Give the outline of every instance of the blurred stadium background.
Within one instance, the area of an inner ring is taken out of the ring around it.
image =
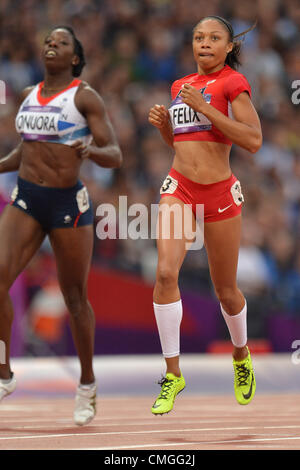
[[[209,14],[221,15],[231,20],[236,34],[247,28],[258,18],[258,27],[246,36],[243,47],[241,72],[246,75],[253,89],[253,100],[262,121],[264,140],[261,150],[254,156],[234,146],[232,152],[232,168],[242,184],[245,201],[243,216],[243,232],[238,271],[239,285],[247,297],[249,336],[263,351],[290,352],[294,340],[300,338],[300,107],[292,103],[292,82],[300,78],[300,0],[195,0],[0,0],[0,79],[6,82],[7,91],[6,104],[0,106],[0,155],[5,156],[18,142],[14,121],[22,88],[43,80],[43,69],[40,54],[42,41],[50,28],[63,24],[72,25],[85,50],[87,64],[81,77],[102,95],[114,126],[124,157],[123,167],[116,171],[102,169],[87,161],[82,168],[81,177],[87,184],[95,209],[102,203],[118,204],[119,195],[127,195],[129,204],[142,203],[148,206],[159,201],[159,188],[171,165],[172,152],[162,141],[157,131],[147,123],[148,109],[155,103],[170,104],[170,84],[175,78],[195,72],[191,43],[191,32],[198,19]],[[99,355],[130,354],[160,354],[160,348],[152,308],[152,291],[155,274],[156,254],[155,240],[100,240],[95,236],[93,264],[89,284],[90,300],[94,308],[97,322],[95,353]],[[55,266],[50,246],[45,242],[24,273],[18,278],[11,291],[16,313],[13,330],[12,355],[16,357],[49,356],[57,355],[70,356],[75,354],[68,324],[68,316],[57,284]],[[182,326],[182,352],[191,353],[225,351],[228,337],[210,281],[205,251],[190,251],[183,265],[180,282],[184,304],[184,318]],[[17,174],[0,174],[1,205],[9,199]]]

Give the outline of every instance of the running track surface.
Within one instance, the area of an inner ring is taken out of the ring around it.
[[[254,355],[253,361],[257,384],[256,396],[250,404],[241,407],[235,400],[233,389],[233,373],[230,355],[184,355],[180,361],[188,386],[177,398],[173,411],[165,416],[152,416],[150,409],[160,389],[156,382],[164,371],[164,361],[158,356],[141,356],[95,357],[94,364],[98,386],[97,415],[89,425],[82,427],[73,424],[74,397],[79,374],[78,360],[74,358],[52,358],[14,359],[11,364],[18,383],[16,391],[0,403],[0,450],[22,449],[39,450],[97,449],[105,451],[116,450],[130,451],[213,450],[241,450],[300,449],[300,364],[293,363],[290,354],[272,354],[268,355]]]
[[[5,450],[68,450],[161,450],[241,450],[300,449],[300,395],[291,395],[257,396],[253,402],[246,406],[239,406],[231,396],[184,396],[184,391],[177,399],[174,410],[166,416],[152,416],[150,410],[153,397],[98,397],[98,412],[96,417],[89,425],[82,427],[74,426],[72,418],[74,399],[51,399],[16,398],[10,397],[1,403],[0,416],[0,449]]]

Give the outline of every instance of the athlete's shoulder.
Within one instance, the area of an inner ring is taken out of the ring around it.
[[[239,71],[234,69],[227,65],[224,68],[223,76],[229,81],[230,80],[238,80],[242,79],[248,81],[245,75],[240,72]]]
[[[40,84],[39,82],[38,84],[34,85],[28,86],[22,90],[19,94],[17,98],[17,105],[19,106],[23,105],[22,104],[26,99]]]
[[[24,100],[39,84],[35,85],[28,86],[22,90],[22,93],[21,91],[20,96],[21,100]]]
[[[82,90],[92,90],[92,88],[89,84],[89,83],[83,80],[78,80],[79,84],[79,89]]]
[[[85,81],[81,81],[80,86],[79,84],[78,90],[75,97],[75,103],[78,109],[84,114],[90,111],[95,109],[99,112],[101,110],[103,111],[105,107],[104,102],[102,98],[97,91],[93,88]]]
[[[236,80],[242,77],[247,80],[245,76],[240,72],[239,71],[234,69],[228,65],[226,64],[220,74],[219,77],[224,79],[224,81]]]
[[[248,93],[251,98],[251,87],[245,75],[238,71],[233,69],[227,65],[225,69],[223,74],[224,78],[224,89],[225,95],[230,99],[228,100],[233,101],[240,93],[244,91],[248,92]]]
[[[98,92],[93,88],[92,88],[88,82],[81,80],[80,81],[78,89],[78,93],[82,94],[86,96],[95,97],[99,98],[100,96]]]

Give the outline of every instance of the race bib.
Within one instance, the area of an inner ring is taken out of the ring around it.
[[[61,110],[61,108],[56,106],[23,106],[16,118],[16,130],[27,140],[42,140],[51,137],[53,138],[58,136],[59,130],[59,121]]]
[[[172,176],[168,175],[164,181],[163,184],[160,189],[160,194],[173,194],[176,190],[178,185],[178,181],[174,178]]]
[[[14,201],[16,200],[18,193],[18,185],[16,185],[13,190],[11,196],[11,200]]]
[[[231,189],[231,193],[235,203],[237,206],[241,205],[244,201],[244,195],[243,197],[240,181],[237,180],[232,186]]]
[[[173,101],[169,110],[174,135],[182,133],[187,133],[194,132],[212,130],[212,124],[206,116],[201,113],[195,111],[181,100],[180,92]],[[203,97],[207,103],[211,103],[211,95],[202,93]]]
[[[77,192],[76,197],[78,208],[81,213],[82,213],[86,212],[89,208],[90,206],[89,201],[89,197],[88,192],[86,187],[85,186]]]

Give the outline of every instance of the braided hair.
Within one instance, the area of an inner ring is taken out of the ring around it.
[[[211,16],[207,16],[199,21],[196,26],[206,20],[210,19],[214,19],[224,26],[225,26],[229,34],[230,42],[233,42],[233,46],[232,50],[227,55],[225,62],[225,64],[236,70],[241,63],[240,60],[240,55],[242,43],[242,40],[236,41],[237,38],[244,36],[255,28],[257,24],[257,19],[251,27],[244,31],[234,36],[233,28],[230,22],[223,18],[219,16],[209,15]]]
[[[79,77],[81,74],[82,70],[86,64],[83,47],[81,43],[77,38],[73,30],[70,26],[66,26],[62,25],[63,26],[58,26],[52,29],[52,31],[54,31],[58,29],[62,29],[68,31],[71,35],[73,39],[74,47],[74,53],[79,59],[79,63],[75,65],[72,65],[72,73],[73,77]]]

